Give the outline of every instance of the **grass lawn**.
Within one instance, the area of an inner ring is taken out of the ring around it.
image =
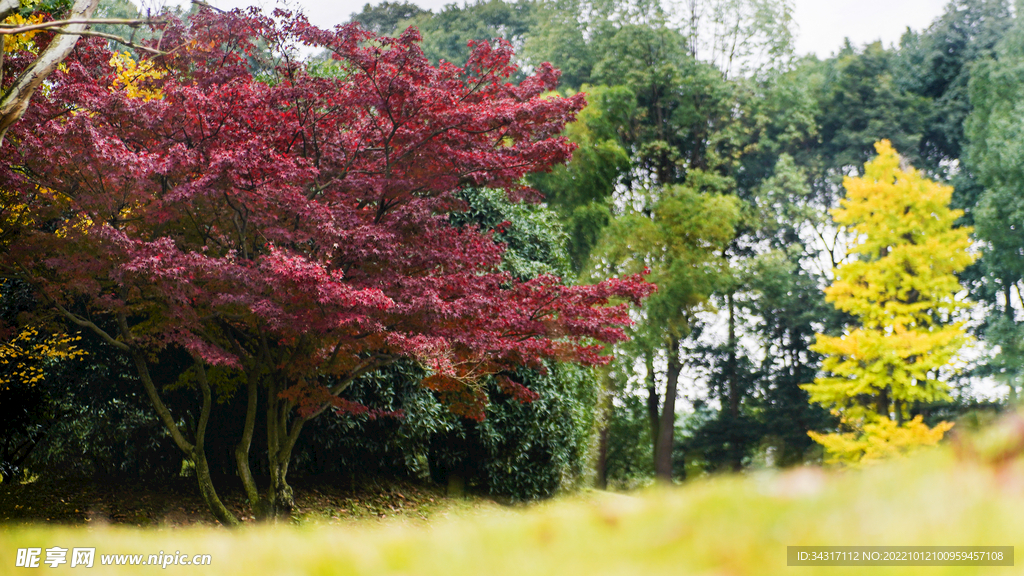
[[[1013,546],[1024,552],[1024,461],[1016,457],[1019,448],[1005,436],[957,451],[947,448],[857,471],[827,472],[811,468],[782,471],[765,471],[693,482],[679,488],[627,496],[595,492],[530,507],[466,506],[464,510],[437,515],[426,522],[411,515],[382,522],[369,516],[353,522],[338,522],[330,515],[305,515],[298,524],[248,527],[233,531],[209,526],[139,528],[105,524],[66,526],[9,523],[0,528],[0,575],[86,570],[88,574],[142,574],[161,571],[157,566],[101,566],[101,555],[173,553],[210,554],[210,566],[167,566],[165,573],[218,574],[504,575],[651,574],[681,575],[860,574],[1019,574],[1019,567],[787,567],[787,545],[869,546],[966,545]],[[96,547],[94,568],[14,568],[17,548]]]

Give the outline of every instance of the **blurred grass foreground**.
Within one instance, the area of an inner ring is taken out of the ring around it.
[[[862,546],[1015,546],[1019,556],[1024,547],[1024,420],[1015,416],[977,436],[907,458],[860,469],[830,471],[814,468],[759,472],[692,482],[680,488],[657,490],[632,496],[595,492],[534,507],[512,508],[440,519],[429,524],[364,522],[347,525],[265,525],[233,531],[221,528],[135,529],[106,526],[82,528],[10,524],[0,530],[0,574],[54,573],[77,570],[90,574],[182,573],[208,576],[218,574],[500,575],[683,574],[747,575],[784,574],[1019,574],[1015,567],[830,567],[786,566],[787,545]],[[96,547],[94,567],[15,568],[16,549],[37,547],[48,548]],[[210,566],[102,566],[99,558],[111,554],[175,554],[211,554]]]

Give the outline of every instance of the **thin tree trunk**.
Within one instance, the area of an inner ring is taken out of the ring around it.
[[[281,437],[284,433],[281,421],[285,416],[281,410],[281,401],[278,397],[279,390],[275,378],[270,378],[267,398],[266,423],[267,429],[268,461],[270,477],[270,487],[266,498],[267,512],[268,516],[274,518],[289,515],[291,511],[289,494],[285,487],[287,486],[278,464],[281,445]]]
[[[728,392],[728,405],[729,413],[734,419],[738,417],[740,397],[739,385],[737,371],[737,349],[736,326],[734,293],[731,291],[727,294],[728,314],[728,351],[727,370]]]
[[[596,465],[595,485],[597,489],[606,490],[608,486],[608,461],[611,421],[613,417],[613,387],[610,375],[607,370],[601,370],[603,387],[599,408],[600,412],[598,440],[598,451]]]
[[[259,368],[257,364],[247,375],[247,404],[241,439],[235,449],[235,459],[237,471],[255,517],[259,520],[263,520],[267,518],[269,512],[266,508],[266,504],[261,497],[251,472],[249,456],[254,430],[256,413],[258,406],[258,378]]]
[[[196,444],[194,445],[187,440],[169,410],[160,397],[149,371],[147,357],[134,346],[134,339],[123,312],[115,315],[119,338],[115,338],[94,323],[65,309],[58,302],[48,299],[50,303],[70,321],[97,334],[102,340],[131,358],[144,389],[157,415],[182,453],[195,464],[200,491],[210,510],[219,521],[228,526],[239,525],[238,519],[226,509],[217,495],[210,477],[204,446],[205,434],[212,403],[209,387],[201,361],[195,361],[202,394],[202,404],[200,420],[196,428]]]
[[[654,369],[653,350],[648,350],[645,354],[645,364],[647,372],[647,389],[648,393],[647,404],[648,415],[652,446],[652,454],[657,454],[657,449],[659,432],[660,410],[661,401],[657,391],[655,374]]]
[[[280,518],[288,518],[295,508],[294,492],[287,480],[287,475],[294,443],[288,441],[288,435],[277,434],[284,441],[278,448],[276,461],[271,464],[271,496],[273,500],[275,513]],[[282,425],[282,433],[286,427]],[[292,425],[301,425],[297,422]]]
[[[1004,286],[1005,305],[1004,312],[1005,316],[1010,320],[1013,321],[1015,317],[1015,313],[1012,304],[1012,294],[1011,290],[1012,288],[1012,284],[1007,282]]]
[[[675,410],[675,404],[677,393],[678,380],[682,367],[679,359],[680,347],[680,342],[678,338],[672,336],[668,349],[668,364],[666,390],[659,426],[655,457],[655,474],[657,479],[666,482],[672,482],[672,451],[674,440]]]
[[[256,502],[254,510],[260,520],[272,520],[290,517],[295,507],[294,492],[286,480],[293,451],[305,423],[323,413],[331,404],[326,403],[312,413],[305,416],[295,416],[289,423],[289,416],[296,406],[293,402],[280,398],[282,375],[275,374],[267,378],[266,419],[267,451],[270,479],[270,486],[265,496],[261,498],[249,470],[248,456],[257,407],[257,398],[259,363],[270,359],[270,352],[267,343],[262,341],[260,354],[248,380],[248,404],[242,439],[236,449],[236,464],[250,501]],[[365,362],[352,371],[342,380],[330,387],[330,393],[336,396],[348,388],[355,379],[362,375],[390,364],[398,359],[387,357]]]
[[[294,491],[288,483],[287,478],[292,452],[297,438],[305,420],[300,417],[293,421],[290,432],[283,420],[287,412],[282,412],[279,422],[280,427],[275,435],[279,443],[270,462],[270,474],[271,484],[268,496],[270,503],[270,508],[275,518],[288,518],[295,508]]]
[[[202,496],[207,505],[216,518],[222,523],[229,526],[235,526],[240,524],[239,520],[227,509],[219,498],[213,484],[205,454],[205,435],[212,404],[212,397],[204,366],[201,360],[196,360],[195,365],[198,381],[202,394],[202,405],[200,418],[196,428],[196,442],[192,451],[192,460],[195,465],[197,478]]]
[[[877,396],[876,410],[881,417],[890,418],[890,412],[889,389],[886,387],[880,391],[878,398]]]
[[[293,448],[307,418],[296,417],[289,428],[288,415],[293,407],[291,403],[279,398],[280,388],[273,379],[268,392],[267,405],[268,458],[270,469],[270,487],[267,497],[268,511],[271,516],[277,518],[288,518],[295,507],[293,490],[287,482],[287,474]]]
[[[179,448],[196,466],[197,479],[202,497],[217,520],[228,526],[235,526],[239,524],[238,519],[227,510],[217,495],[210,476],[204,450],[203,441],[211,407],[211,396],[205,373],[200,362],[196,362],[197,374],[203,398],[200,419],[196,431],[197,442],[194,446],[187,440],[159,395],[149,373],[147,361],[141,352],[132,348],[130,353],[144,387],[157,413]],[[122,333],[126,326],[122,320]]]

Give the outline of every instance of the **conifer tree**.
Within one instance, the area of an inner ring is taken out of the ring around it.
[[[849,260],[835,270],[835,282],[825,291],[828,302],[857,319],[838,336],[819,335],[812,349],[824,355],[822,370],[826,375],[805,386],[812,400],[840,414],[847,433],[810,435],[830,452],[831,461],[857,462],[899,453],[918,445],[936,443],[953,424],[944,421],[929,430],[916,412],[919,405],[948,399],[948,386],[940,379],[967,340],[962,322],[956,320],[957,312],[969,304],[956,296],[962,290],[956,275],[976,259],[969,249],[971,228],[952,226],[963,212],[948,208],[953,188],[930,181],[912,167],[901,167],[900,157],[886,139],[875,144],[878,156],[866,164],[864,177],[844,178],[847,195],[832,215],[837,224],[846,227],[853,239]]]

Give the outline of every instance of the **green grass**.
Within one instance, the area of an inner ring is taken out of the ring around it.
[[[32,574],[32,570],[14,568],[17,547],[96,547],[98,564],[86,574],[132,574],[159,571],[159,567],[99,567],[99,554],[154,554],[162,551],[212,554],[212,566],[168,566],[166,573],[197,574],[275,574],[456,575],[699,574],[717,575],[810,574],[1010,574],[1019,570],[1003,567],[786,567],[787,545],[1012,545],[1024,551],[1024,461],[1000,458],[998,464],[984,464],[981,458],[957,458],[949,448],[859,471],[825,472],[814,469],[759,473],[701,481],[673,490],[647,492],[636,497],[592,493],[535,507],[472,510],[429,522],[367,521],[340,525],[308,521],[301,525],[248,527],[234,532],[219,528],[135,529],[108,526],[66,527],[10,525],[0,531],[0,574]],[[66,565],[54,570],[46,566],[36,569],[47,573],[71,570]]]

